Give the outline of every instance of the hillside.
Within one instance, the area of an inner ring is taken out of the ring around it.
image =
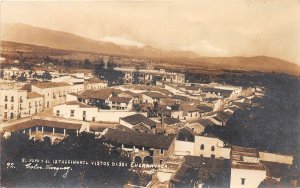
[[[79,51],[83,52],[102,53],[118,55],[123,55],[139,57],[160,57],[163,55],[169,57],[183,57],[187,55],[195,57],[198,56],[192,52],[167,52],[154,48],[150,46],[138,47],[133,46],[117,45],[113,43],[94,40],[76,35],[70,33],[47,29],[32,26],[24,24],[4,24],[1,28],[1,40],[41,46],[45,46],[58,49],[71,50]]]
[[[270,57],[266,56],[260,56],[246,57],[235,56],[231,57],[203,57],[186,59],[180,58],[162,58],[162,62],[168,62],[174,64],[180,64],[188,66],[192,66],[199,67],[207,69],[221,69],[240,70],[255,71],[268,72],[272,72],[285,73],[298,76],[300,75],[300,66],[296,64],[277,58]]]
[[[153,58],[162,65],[171,67],[172,68],[179,66],[183,69],[187,68],[194,70],[198,68],[205,69],[221,69],[244,70],[255,70],[265,72],[281,72],[294,75],[300,75],[300,66],[280,59],[265,56],[243,57],[200,57],[193,52],[183,51],[164,51],[148,46],[141,47],[117,45],[113,43],[93,40],[69,33],[40,28],[22,24],[5,24],[1,29],[1,53],[5,55],[12,54],[16,51],[22,51],[29,56],[45,56],[47,55],[59,58],[65,59],[82,60],[86,58],[93,60],[98,58],[99,54],[122,55],[138,58],[145,57]],[[11,41],[16,43],[6,42],[3,41]]]

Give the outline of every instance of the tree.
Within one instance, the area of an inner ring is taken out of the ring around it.
[[[19,78],[18,76],[18,81],[22,82],[26,82],[27,80],[27,78],[23,72]]]
[[[92,63],[91,63],[89,59],[85,59],[83,65],[84,68],[91,68]]]
[[[64,64],[63,62],[64,67],[68,68],[72,67],[72,62],[69,60],[64,60]]]
[[[52,79],[52,75],[47,71],[45,71],[41,77],[43,80],[51,80]]]
[[[101,139],[95,139],[95,135],[90,133],[81,133],[78,137],[70,135],[70,136],[59,143],[52,145],[49,140],[39,141],[30,140],[27,134],[19,133],[14,133],[12,136],[6,139],[1,139],[1,185],[7,187],[15,186],[18,187],[33,187],[29,185],[34,185],[38,187],[76,187],[81,184],[84,187],[107,187],[107,185],[114,187],[125,184],[130,178],[129,176],[130,160],[126,155],[122,155],[120,147],[111,147]],[[25,163],[21,163],[23,158],[28,159],[48,159],[49,161],[62,159],[66,160],[87,161],[89,164],[84,165],[65,164],[64,166],[73,168],[64,179],[62,175],[66,172],[61,170],[54,174],[54,172],[50,170],[29,170],[24,167]],[[92,165],[90,161],[103,161],[112,163],[113,161],[118,162],[122,162],[127,165],[127,167],[107,166],[109,167],[103,166]],[[13,163],[16,168],[11,169],[6,166]]]
[[[109,70],[113,70],[117,65],[113,62],[113,58],[111,57],[110,56],[107,62],[107,69]]]
[[[93,75],[98,78],[100,79],[104,79],[104,74],[105,70],[104,67],[105,65],[103,59],[99,60],[98,60],[93,71]]]
[[[124,74],[123,72],[114,70],[115,65],[113,63],[109,63],[108,65],[108,69],[104,69],[104,64],[103,59],[102,61],[98,61],[100,62],[96,64],[93,73],[94,76],[100,79],[107,80],[109,86],[114,85],[124,84],[123,83]]]

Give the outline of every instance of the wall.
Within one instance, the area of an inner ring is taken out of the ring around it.
[[[262,181],[266,178],[266,171],[264,170],[243,169],[239,169],[231,168],[231,175],[230,184],[230,188],[257,188]],[[241,183],[241,178],[245,178],[245,183],[243,186]]]
[[[43,97],[39,97],[35,98],[27,99],[27,101],[25,109],[28,109],[28,112],[25,113],[28,113],[28,115],[32,115],[43,111],[43,106],[44,102],[43,101]]]
[[[259,156],[261,161],[266,161],[279,163],[288,164],[293,164],[293,156],[284,155],[278,154],[269,153],[265,152],[259,152]]]
[[[27,99],[27,91],[23,90],[1,90],[0,95],[0,105],[2,109],[3,107],[3,116],[1,119],[5,120],[16,119],[19,117],[17,116],[21,117],[25,116],[26,112],[26,108],[29,107],[26,105]],[[5,101],[5,96],[7,96],[7,101]],[[9,117],[12,115],[10,114],[13,114],[13,118]],[[13,96],[13,101],[11,100],[12,98]],[[22,101],[20,100],[22,97]],[[4,107],[7,106],[7,108]],[[20,107],[21,104],[21,109]]]
[[[194,142],[190,142],[177,140],[175,142],[175,154],[180,155],[194,155],[194,150],[195,144]]]
[[[224,143],[220,139],[211,137],[199,136],[195,136],[195,142],[194,155],[197,156],[203,155],[203,157],[211,157],[211,155],[215,155],[216,158],[221,158],[230,159],[230,148],[224,148]],[[202,151],[201,148],[201,144],[204,144],[204,148]],[[214,147],[214,151],[212,151],[212,147]]]
[[[63,105],[54,106],[53,111],[53,115],[57,116],[56,115],[58,109],[59,111],[59,117],[70,119],[83,120],[83,111],[87,112],[86,113],[85,118],[86,116],[85,121],[92,121],[94,116],[96,122],[109,122],[118,123],[120,118],[135,114],[137,113],[135,112],[121,111],[103,110],[99,110],[95,107],[81,108],[77,105],[67,105],[63,104]],[[71,112],[71,110],[74,110],[74,116],[72,117],[70,116]],[[146,116],[146,111],[145,113],[140,113],[145,116]]]

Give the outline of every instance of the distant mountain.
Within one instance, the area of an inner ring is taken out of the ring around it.
[[[25,24],[3,24],[1,28],[1,40],[41,46],[45,46],[53,48],[68,50],[73,50],[86,52],[101,53],[121,55],[135,56],[140,57],[160,57],[163,55],[170,57],[183,57],[186,55],[193,55],[193,57],[198,56],[194,53],[190,52],[179,52],[181,53],[165,52],[146,45],[142,47],[130,46],[122,45],[118,45],[111,42],[107,42],[99,41],[83,37],[70,33],[41,28]]]
[[[280,59],[265,56],[243,57],[201,57],[193,52],[185,51],[165,51],[151,47],[146,45],[141,47],[120,45],[109,42],[97,41],[69,33],[40,28],[24,24],[4,24],[1,29],[1,41],[11,41],[16,43],[1,42],[1,50],[26,50],[33,54],[37,53],[47,55],[58,56],[62,54],[71,54],[75,58],[79,56],[84,57],[88,54],[102,54],[123,55],[135,57],[148,57],[157,59],[162,62],[172,65],[186,65],[195,66],[203,68],[213,69],[254,70],[266,72],[281,72],[299,76],[300,74],[300,66]]]

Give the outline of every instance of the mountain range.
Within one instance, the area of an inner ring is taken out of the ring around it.
[[[99,41],[87,38],[70,33],[31,26],[26,24],[21,24],[5,24],[1,25],[1,41],[8,41],[18,43],[40,46],[56,49],[56,51],[63,50],[68,50],[87,53],[100,54],[125,55],[127,56],[153,58],[158,59],[164,63],[177,64],[186,64],[205,68],[226,69],[233,69],[254,70],[266,72],[281,72],[296,75],[300,75],[300,66],[296,64],[280,59],[266,56],[242,57],[237,56],[231,57],[203,57],[191,51],[169,51],[163,50],[147,45],[141,47],[125,45],[121,45],[110,42]]]

